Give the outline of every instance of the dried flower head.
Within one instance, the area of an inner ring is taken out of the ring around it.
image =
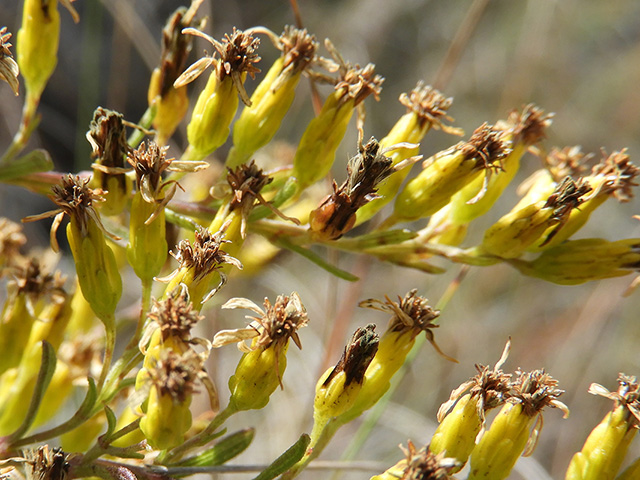
[[[605,180],[601,187],[596,190],[596,194],[604,193],[613,195],[620,202],[629,202],[633,197],[632,187],[639,185],[633,181],[640,171],[631,161],[625,149],[621,151],[615,152],[607,156],[604,150],[601,162],[594,166],[590,178],[597,178],[601,176],[605,178]]]
[[[392,165],[392,160],[380,151],[380,143],[373,137],[366,145],[360,144],[360,152],[349,160],[347,167],[347,178],[340,187],[333,181],[333,193],[324,200],[319,207],[311,212],[309,221],[310,229],[314,235],[324,240],[334,240],[340,238],[343,234],[352,229],[355,224],[357,210],[372,200],[379,197],[376,193],[378,184],[384,180],[396,170]]]
[[[640,428],[640,388],[635,376],[630,376],[620,373],[618,377],[618,390],[615,392],[611,392],[603,386],[593,382],[589,388],[589,393],[606,397],[614,401],[615,406],[614,409],[620,406],[624,407],[628,410],[627,417],[630,425],[635,428]]]
[[[179,287],[163,299],[155,302],[153,307],[149,313],[148,318],[151,322],[149,331],[154,331],[156,328],[160,330],[163,340],[169,337],[175,337],[186,343],[192,343],[191,329],[205,317],[200,315],[189,298],[188,289]],[[142,339],[141,344],[149,343]]]
[[[545,407],[549,406],[560,409],[563,413],[565,419],[569,414],[568,406],[556,399],[565,392],[557,388],[559,382],[544,371],[544,368],[530,372],[516,371],[516,377],[512,384],[512,390],[507,401],[513,403],[518,403],[522,404],[524,413],[531,417],[539,414]]]
[[[467,160],[475,160],[478,171],[484,169],[489,171],[501,169],[501,161],[510,151],[510,144],[502,139],[503,132],[486,123],[484,123],[474,131],[468,142],[462,142],[455,147],[463,153]]]
[[[36,258],[31,258],[25,267],[18,267],[13,270],[13,277],[8,286],[9,291],[15,290],[17,294],[22,294],[28,299],[27,305],[33,313],[33,307],[38,300],[45,296],[49,297],[52,302],[60,303],[68,297],[63,287],[66,280],[58,270],[53,274],[45,273],[41,268],[39,262]]]
[[[217,333],[213,340],[213,347],[217,348],[230,343],[237,343],[240,350],[246,352],[261,348],[265,349],[272,347],[279,349],[284,348],[290,337],[301,350],[301,343],[297,331],[308,323],[307,312],[297,292],[292,292],[290,296],[279,295],[273,305],[266,297],[263,302],[264,310],[253,302],[245,298],[232,298],[221,307],[227,309],[243,308],[255,312],[258,316],[246,316],[252,321],[248,327],[242,329],[224,330]],[[244,342],[249,339],[253,339],[249,346]]]
[[[215,72],[220,82],[230,76],[241,98],[246,105],[250,106],[251,102],[243,86],[242,75],[249,74],[252,78],[261,71],[254,65],[261,60],[256,51],[260,42],[258,38],[253,37],[250,31],[244,32],[234,27],[231,35],[226,34],[222,42],[217,41],[210,36],[194,28],[184,28],[181,33],[194,35],[203,38],[212,44],[220,58],[219,60],[215,58],[215,53],[211,56],[206,56],[197,61],[183,72],[173,84],[177,88],[193,81],[211,65],[215,65]]]
[[[232,265],[239,269],[242,269],[242,265],[239,260],[229,255],[221,249],[222,245],[230,242],[223,240],[224,233],[220,232],[212,233],[208,230],[199,226],[195,232],[195,238],[192,245],[187,239],[181,241],[177,246],[177,251],[170,254],[180,263],[180,267],[166,277],[157,280],[165,281],[169,281],[182,269],[192,269],[194,282],[202,279],[212,272],[217,271],[220,276],[220,282],[202,301],[203,304],[210,298],[226,283],[227,277],[221,270],[225,264]]]
[[[378,349],[379,343],[379,338],[375,331],[375,324],[369,324],[365,327],[358,328],[345,348],[340,359],[333,369],[322,383],[322,387],[328,386],[336,375],[344,371],[345,376],[344,389],[353,383],[361,385],[364,379],[367,368],[373,359]]]
[[[163,96],[172,88],[174,83],[184,69],[187,59],[192,48],[193,37],[185,34],[181,30],[192,26],[196,12],[203,0],[192,1],[192,3],[188,10],[184,7],[178,8],[169,18],[162,31],[162,49],[160,67],[161,72],[160,87],[160,95]],[[200,28],[205,22],[196,22],[195,28]]]
[[[129,149],[127,142],[125,126],[123,122],[123,115],[117,112],[100,107],[95,110],[89,130],[85,135],[92,147],[92,158],[97,158],[100,165],[106,167],[110,167],[123,168],[125,155]]]
[[[398,472],[397,475],[400,480],[447,480],[453,478],[449,474],[456,464],[456,460],[451,458],[445,458],[443,453],[436,455],[425,447],[418,451],[412,442],[408,441],[407,448],[400,446],[406,456],[405,460],[401,461],[393,470],[402,468],[402,473]]]
[[[570,177],[566,177],[556,188],[553,194],[549,196],[543,208],[550,208],[555,209],[550,220],[557,223],[556,227],[548,234],[541,246],[548,244],[555,235],[559,232],[569,219],[570,214],[572,210],[579,207],[586,199],[585,197],[592,189],[588,182],[581,178],[576,182]]]
[[[384,302],[376,299],[371,299],[365,300],[359,303],[360,307],[376,309],[393,315],[389,322],[387,329],[388,332],[397,332],[401,333],[411,331],[413,336],[418,336],[423,330],[427,339],[433,346],[440,355],[449,360],[457,363],[457,360],[445,354],[439,347],[436,342],[432,329],[440,327],[433,322],[440,314],[439,310],[433,309],[428,303],[429,300],[417,294],[417,289],[412,289],[402,298],[398,296],[398,301],[394,302],[387,295]]]
[[[533,104],[529,104],[524,106],[521,113],[516,110],[511,111],[508,116],[507,123],[510,132],[513,137],[512,143],[523,143],[526,145],[533,145],[544,139],[546,130],[552,124],[553,113],[545,114],[545,111]]]
[[[449,400],[441,405],[438,411],[437,418],[440,423],[460,398],[467,393],[474,397],[478,397],[477,408],[477,412],[480,419],[484,422],[486,412],[497,407],[502,405],[508,397],[511,387],[510,380],[512,375],[504,373],[501,369],[508,357],[511,344],[510,339],[506,345],[500,358],[493,368],[478,364],[475,365],[478,374],[452,391]]]
[[[306,29],[301,29],[291,26],[285,26],[284,31],[278,39],[278,45],[284,57],[283,68],[281,75],[292,75],[305,69],[315,59],[318,46],[315,36],[308,33]],[[277,89],[277,79],[272,88]]]
[[[452,97],[445,97],[442,93],[430,86],[425,85],[423,81],[419,81],[414,89],[409,94],[405,93],[400,94],[399,102],[417,115],[421,124],[428,124],[432,127],[450,134],[459,135],[463,134],[461,129],[444,124],[443,119],[452,122],[453,118],[446,113],[450,107],[453,101]]]
[[[578,178],[586,173],[587,169],[585,164],[591,158],[590,154],[583,153],[580,146],[572,146],[559,149],[555,147],[544,157],[545,165],[555,181],[559,182],[567,176]]]
[[[22,452],[20,457],[15,457],[0,461],[0,467],[4,466],[8,467],[6,471],[0,469],[0,478],[5,479],[18,480],[66,480],[70,467],[68,460],[70,456],[58,448],[50,449],[48,445],[44,445],[32,450],[27,450]]]
[[[61,184],[52,186],[52,194],[48,197],[60,208],[37,215],[29,216],[22,219],[23,222],[30,222],[52,217],[55,217],[50,230],[50,241],[52,249],[57,252],[59,248],[56,236],[57,229],[60,225],[65,213],[73,218],[77,223],[82,235],[87,235],[87,222],[93,221],[104,234],[115,240],[121,239],[105,230],[93,203],[104,201],[102,189],[91,189],[87,185],[91,179],[83,178],[69,174],[61,179]]]
[[[180,404],[185,402],[189,396],[196,392],[196,381],[205,374],[203,364],[202,358],[192,350],[188,350],[181,354],[169,349],[162,349],[159,354],[159,358],[155,362],[153,366],[147,370],[149,383],[157,388],[160,395],[165,395],[170,396],[173,400],[174,404]]]
[[[25,246],[27,240],[22,230],[22,226],[4,217],[0,217],[0,276],[3,273],[1,268],[4,266],[12,266],[17,264],[21,258],[20,249],[24,244]]]
[[[7,27],[2,27],[0,30],[0,78],[4,79],[10,86],[16,96],[19,95],[19,83],[18,79],[19,73],[19,69],[18,65],[14,59],[12,54],[9,49],[12,45],[9,41],[12,35],[10,32],[7,32]]]

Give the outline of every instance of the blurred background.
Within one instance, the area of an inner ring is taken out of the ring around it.
[[[347,60],[363,65],[371,61],[386,79],[379,103],[368,98],[365,136],[383,137],[405,110],[396,99],[420,80],[434,84],[454,100],[450,113],[467,136],[483,122],[493,123],[530,101],[555,114],[544,148],[581,145],[585,152],[613,151],[627,147],[633,161],[640,164],[640,1],[585,2],[577,0],[471,0],[299,0],[304,25],[321,40],[328,36]],[[513,350],[504,370],[546,368],[567,392],[561,399],[572,409],[570,419],[562,420],[560,411],[547,410],[541,440],[532,458],[521,461],[511,479],[562,478],[571,456],[610,407],[610,401],[586,393],[591,381],[615,391],[618,372],[640,375],[640,293],[622,298],[631,276],[567,288],[522,276],[507,266],[471,269],[442,314],[436,337],[442,349],[461,363],[448,363],[426,344],[358,458],[393,463],[403,456],[397,445],[411,439],[418,445],[427,443],[435,426],[435,412],[453,389],[476,373],[473,364],[495,364],[509,335]],[[246,296],[260,304],[261,298],[298,291],[309,312],[311,325],[300,333],[305,350],[290,349],[284,391],[276,392],[265,410],[235,417],[229,427],[257,426],[255,444],[234,463],[268,463],[310,428],[313,388],[323,366],[336,361],[343,344],[356,327],[374,321],[382,333],[388,319],[381,313],[355,307],[360,299],[402,296],[413,287],[436,303],[459,272],[458,266],[445,263],[447,273],[435,276],[353,256],[329,253],[329,259],[362,278],[353,284],[335,278],[303,259],[286,253],[252,279],[233,279],[215,300],[220,303],[232,296]],[[147,107],[147,81],[160,56],[160,30],[170,13],[185,2],[177,0],[85,0],[74,3],[82,20],[77,26],[64,11],[58,67],[46,89],[40,108],[42,122],[28,146],[48,149],[60,171],[88,170],[90,147],[84,136],[97,105],[122,112],[127,120],[136,122]],[[263,25],[277,32],[295,21],[288,0],[205,0],[199,12],[210,19],[205,30],[216,39],[233,29]],[[640,230],[630,215],[640,213],[637,198],[624,205],[609,201],[595,213],[577,237],[602,237],[613,240],[640,236]],[[16,219],[52,208],[48,200],[0,184],[0,215]],[[308,83],[301,83],[296,99],[276,139],[296,145],[312,114]],[[538,158],[528,155],[514,184],[490,213],[473,223],[467,246],[479,240],[485,228],[510,209],[516,199],[516,185],[540,166]],[[21,101],[3,84],[0,94],[0,146],[7,146],[20,121]],[[240,354],[232,348],[219,353],[213,368],[222,397]],[[21,2],[1,0],[0,22],[15,34],[19,28]],[[338,460],[359,426],[357,422],[340,432],[321,459]],[[219,328],[244,325],[242,313],[208,311],[210,334]],[[340,183],[347,158],[355,153],[357,135],[353,124],[338,154],[334,174]],[[431,131],[422,144],[421,153],[428,156],[459,141],[439,131]],[[179,157],[186,144],[185,121],[170,143],[169,155]],[[263,72],[279,54],[265,38],[259,51]],[[27,231],[34,243],[47,244],[45,225],[29,225]],[[470,36],[456,63],[448,53],[453,42],[464,34]],[[212,47],[199,40],[192,51],[193,60]],[[338,346],[327,342],[334,328],[342,328]],[[304,478],[330,478],[327,472],[304,474]],[[353,472],[342,478],[369,478],[367,473]],[[640,445],[634,445],[629,458],[640,456]],[[246,83],[250,93],[260,77]]]

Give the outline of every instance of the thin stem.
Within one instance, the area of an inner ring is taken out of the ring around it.
[[[109,318],[107,318],[103,321],[105,328],[106,335],[105,342],[105,350],[103,363],[101,373],[97,385],[97,391],[99,395],[101,393],[111,366],[114,352],[116,339],[115,319],[112,313]]]
[[[37,108],[40,100],[40,95],[36,96],[32,93],[28,91],[22,113],[22,117],[19,130],[14,137],[10,146],[0,160],[0,164],[5,164],[17,156],[24,148],[34,130],[39,122],[39,116],[36,115]]]

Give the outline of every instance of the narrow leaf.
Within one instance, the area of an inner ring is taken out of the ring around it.
[[[200,467],[221,465],[243,452],[251,443],[254,437],[255,431],[253,428],[248,428],[229,435],[223,438],[214,446],[193,457],[188,458],[172,465],[184,467],[189,466]]]
[[[19,158],[0,166],[0,180],[5,181],[21,177],[25,175],[40,172],[45,172],[53,169],[53,162],[48,152],[41,149],[36,149]]]
[[[26,416],[23,422],[17,430],[11,434],[10,438],[13,440],[20,438],[31,426],[35,418],[45,393],[53,376],[57,362],[54,348],[46,341],[42,341],[42,357],[41,364],[34,390]]]
[[[278,239],[277,244],[282,247],[290,250],[306,258],[320,267],[339,278],[354,282],[360,279],[356,276],[331,264],[315,253],[308,249],[291,243],[283,239]]]
[[[252,480],[270,480],[285,472],[294,466],[304,455],[310,442],[310,438],[307,434],[303,434],[296,443],[295,443],[280,456],[273,463]]]

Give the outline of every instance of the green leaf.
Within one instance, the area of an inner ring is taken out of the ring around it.
[[[251,443],[254,437],[255,431],[253,428],[248,428],[229,435],[223,438],[214,446],[193,457],[185,459],[170,466],[179,466],[183,467],[190,466],[200,467],[221,465],[243,452]]]
[[[284,239],[278,239],[276,243],[282,247],[290,250],[306,258],[320,267],[339,278],[349,281],[358,281],[360,278],[329,263],[321,257],[312,251],[308,249],[291,243]]]
[[[40,172],[45,172],[53,169],[53,162],[48,152],[41,149],[36,149],[21,157],[7,163],[7,164],[0,166],[0,181],[6,181],[21,177],[25,175]]]
[[[107,421],[107,430],[102,437],[108,441],[110,437],[111,437],[117,426],[117,420],[115,414],[112,409],[105,405],[104,410],[106,415]]]
[[[55,371],[57,361],[55,351],[49,342],[42,340],[42,356],[41,364],[31,401],[25,419],[18,429],[9,436],[11,440],[19,439],[31,426],[35,418],[45,393],[49,385]]]
[[[310,442],[310,438],[307,434],[303,434],[296,443],[295,443],[262,472],[252,480],[270,480],[285,472],[291,468],[303,457]]]

